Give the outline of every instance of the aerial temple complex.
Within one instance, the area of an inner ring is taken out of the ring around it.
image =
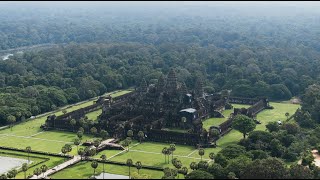
[[[72,130],[70,123],[71,118],[77,121],[75,128],[77,129],[83,126],[83,122],[79,121],[88,113],[96,110],[102,107],[102,112],[97,121],[90,123],[87,128],[96,127],[99,131],[103,129],[108,131],[109,134],[115,138],[124,139],[128,130],[132,130],[135,136],[142,130],[145,134],[145,139],[151,141],[167,142],[171,143],[195,145],[209,145],[210,142],[207,130],[203,128],[202,122],[207,119],[213,117],[223,117],[222,112],[229,103],[240,103],[253,105],[250,108],[234,109],[234,113],[231,114],[228,120],[223,123],[218,127],[211,128],[218,128],[222,135],[230,131],[233,118],[236,114],[244,114],[255,119],[257,113],[266,108],[270,108],[267,98],[255,99],[235,98],[224,96],[220,94],[208,94],[204,92],[203,86],[203,82],[200,78],[195,82],[196,86],[192,89],[188,89],[184,82],[178,82],[175,70],[171,69],[166,77],[160,76],[156,84],[149,84],[143,79],[135,91],[118,97],[112,98],[111,96],[101,97],[93,105],[57,117],[53,115],[48,117],[46,123],[42,128],[47,129]],[[183,131],[174,131],[178,129]]]

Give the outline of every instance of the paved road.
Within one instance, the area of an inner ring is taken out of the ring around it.
[[[77,163],[81,161],[81,157],[79,156],[74,156],[74,158],[59,165],[51,169],[47,170],[44,174],[45,177],[47,177],[54,173],[62,170],[69,166]],[[34,175],[34,176],[29,179],[41,179],[43,178],[43,174],[39,175],[38,177]]]

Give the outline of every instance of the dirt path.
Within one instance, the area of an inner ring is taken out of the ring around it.
[[[50,176],[52,174],[62,170],[68,167],[81,161],[81,157],[79,156],[74,156],[74,158],[61,164],[60,164],[53,168],[48,170],[43,174],[45,175],[42,174],[38,176],[38,177],[34,175],[29,179],[42,179],[44,175],[45,178],[46,177]]]

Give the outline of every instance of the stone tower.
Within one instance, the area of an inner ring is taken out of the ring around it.
[[[158,92],[163,92],[163,91],[165,87],[165,79],[163,75],[161,75],[158,80],[156,87]]]
[[[146,80],[143,78],[140,85],[139,90],[140,93],[144,93],[147,92],[147,87],[148,89],[147,85]]]
[[[188,94],[188,90],[185,83],[183,82],[181,86],[180,91],[182,95]]]
[[[170,93],[176,92],[176,91],[178,87],[177,79],[176,74],[173,68],[171,68],[167,77],[167,81],[166,88],[167,92]]]
[[[204,95],[204,93],[203,82],[201,78],[197,78],[195,86],[195,92],[196,96],[201,97],[205,96]]]

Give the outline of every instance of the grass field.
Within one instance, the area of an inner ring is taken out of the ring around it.
[[[44,131],[39,127],[46,122],[46,116],[35,119],[23,122],[14,126],[12,130],[6,129],[0,130],[0,146],[4,146],[18,148],[23,149],[27,147],[27,146],[31,146],[33,150],[50,152],[55,153],[59,153],[63,145],[68,144],[73,144],[73,139],[77,138],[75,133],[54,131]],[[76,110],[87,106],[93,104],[94,99],[89,101],[81,104],[70,106],[67,109],[68,112]],[[120,91],[112,94],[113,98],[114,97],[127,93],[132,91],[124,90],[125,91]],[[91,136],[85,136],[83,137],[83,141],[94,138]],[[62,115],[62,110],[51,114]],[[76,147],[74,147],[71,154],[76,154]]]
[[[137,141],[133,141],[130,148],[129,152],[125,151],[115,150],[106,150],[99,153],[99,154],[94,157],[99,159],[102,154],[105,154],[109,160],[113,161],[122,162],[126,162],[127,159],[131,159],[135,162],[140,161],[145,165],[161,167],[169,167],[173,168],[174,165],[165,163],[165,158],[161,152],[164,147],[169,147],[170,144],[163,143],[149,142],[144,142],[140,145]],[[191,162],[196,162],[200,161],[200,157],[195,157],[191,155],[198,154],[198,150],[195,147],[182,145],[176,145],[176,149],[174,153],[174,158],[178,158],[182,162],[183,166],[189,167]],[[202,158],[209,161],[208,154]],[[170,162],[172,157],[170,154]]]
[[[0,130],[0,146],[5,146],[19,148],[23,149],[28,146],[31,146],[33,150],[44,151],[56,153],[60,152],[62,146],[67,143],[72,144],[73,139],[76,138],[76,134],[68,132],[50,131],[42,132],[40,127],[45,121],[47,117],[42,117],[15,125],[12,131],[9,129]],[[105,154],[109,160],[121,162],[126,162],[127,159],[131,158],[134,162],[141,161],[143,165],[146,165],[162,167],[174,167],[170,164],[166,164],[164,155],[161,152],[164,147],[169,147],[169,144],[164,143],[146,142],[140,144],[136,141],[133,141],[129,152],[118,150],[106,150],[96,155],[95,158],[100,158],[101,154]],[[281,120],[285,122],[286,118],[285,113],[287,112],[291,115],[300,107],[299,105],[283,103],[271,103],[269,104],[275,108],[271,110],[265,110],[259,113],[257,117],[263,124],[257,125],[256,130],[266,130],[265,126],[268,122]],[[51,176],[52,179],[71,178],[69,179],[88,178],[94,173],[89,162],[81,162]],[[189,167],[190,163],[200,161],[200,157],[196,148],[191,146],[176,145],[176,150],[173,155],[182,162],[183,166]],[[208,156],[210,152],[218,153],[223,148],[231,144],[237,144],[242,137],[242,134],[235,130],[232,131],[219,139],[217,148],[206,148],[204,157],[202,158],[209,161]],[[204,126],[208,128],[213,125],[218,125],[227,119],[233,110],[227,110],[223,112],[224,118],[211,118],[204,121]],[[124,175],[128,175],[128,169],[126,166],[112,165],[108,164],[106,167],[108,173]],[[143,170],[140,172],[151,175],[152,178],[161,178],[164,173],[160,171]],[[69,112],[92,104],[94,100],[70,107],[66,110]],[[50,161],[46,162],[49,167],[52,167],[64,161],[60,158],[50,158]],[[101,109],[88,114],[90,120],[98,116]],[[248,105],[234,104],[232,105],[237,108],[248,107]],[[120,95],[131,91],[122,91],[111,95],[114,96]],[[102,165],[100,164],[97,170],[97,174],[102,173]],[[84,136],[83,141],[94,138],[91,136]],[[73,155],[77,154],[75,145],[71,154]],[[62,115],[61,111],[54,113],[57,115]],[[23,174],[19,173],[17,177],[23,177]],[[132,172],[136,171],[136,169],[132,167]],[[32,174],[33,169],[28,172]]]
[[[55,157],[51,156],[47,156],[35,154],[30,154],[30,156],[36,156],[29,158],[31,159],[29,160],[34,162],[30,165],[36,164],[43,161],[45,157],[51,159],[47,161],[38,165],[27,170],[27,176],[29,175],[33,175],[33,170],[38,167],[42,166],[44,164],[48,166],[50,168],[52,168],[59,164],[63,163],[63,158]],[[0,150],[0,156],[13,157],[13,158],[28,159],[27,153],[20,152],[16,151]],[[24,174],[25,173],[21,172],[16,176],[16,179],[22,179],[24,178]],[[9,153],[13,153],[16,155],[11,155],[3,154],[3,152]]]
[[[53,179],[87,179],[93,175],[93,170],[91,166],[91,162],[87,162],[83,161],[64,170],[50,176]],[[129,170],[127,166],[123,166],[117,165],[105,164],[105,169],[107,173],[115,174],[124,175],[128,176]],[[141,169],[139,174],[146,174],[150,175],[152,179],[159,179],[163,176],[163,172],[161,171],[149,170],[145,169]],[[98,174],[102,173],[103,169],[103,167],[101,163],[99,163],[98,167],[96,170],[96,174]],[[137,172],[137,169],[133,167],[132,169],[131,167],[131,173],[136,172]]]
[[[208,130],[209,130],[211,126],[219,126],[219,125],[227,120],[232,112],[233,112],[233,109],[229,109],[231,110],[224,110],[222,113],[224,117],[225,118],[211,118],[207,119],[204,121],[203,122],[203,127]],[[233,106],[233,108],[244,108],[242,107],[246,108],[250,107],[249,105],[237,104],[232,104]]]
[[[88,113],[85,115],[89,118],[88,119],[95,121],[97,120],[99,115],[102,113],[102,109],[98,109],[98,110]]]
[[[266,130],[266,129],[265,125],[269,122],[281,120],[281,121],[285,121],[286,119],[285,112],[289,112],[290,115],[294,114],[296,110],[301,106],[296,104],[282,103],[276,103],[272,102],[269,104],[275,108],[273,109],[268,109],[261,112],[257,115],[257,119],[261,121],[262,124],[258,124],[255,130]],[[230,132],[218,140],[217,143],[218,147],[217,148],[213,148],[207,149],[208,151],[217,153],[218,152],[225,147],[231,144],[235,144],[239,142],[243,137],[243,135],[239,132],[235,130],[231,130]]]

